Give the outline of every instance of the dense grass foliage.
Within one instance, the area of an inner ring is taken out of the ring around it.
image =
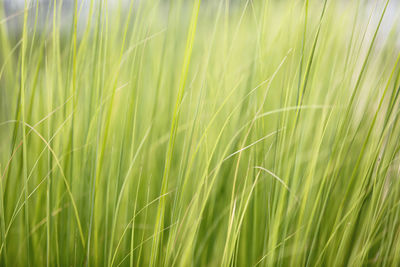
[[[0,37],[0,217],[1,234],[0,266],[363,266],[400,266],[400,106],[399,25],[397,18],[387,20],[387,13],[398,14],[396,10],[389,10],[387,1],[373,1],[368,5],[362,1],[245,1],[181,1],[130,1],[128,6],[105,0],[93,1],[87,18],[80,17],[80,3],[75,1],[73,21],[61,22],[61,1],[54,1],[45,19],[35,1],[27,1],[25,10],[11,17],[21,20],[21,32],[10,32],[7,25],[11,18],[2,11]],[[46,27],[37,27],[40,15]]]

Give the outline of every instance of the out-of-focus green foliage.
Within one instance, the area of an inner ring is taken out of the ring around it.
[[[385,21],[388,11],[386,0],[365,6],[363,1],[203,1],[131,1],[128,6],[113,3],[112,11],[107,0],[93,1],[84,20],[80,20],[80,7],[76,1],[70,21],[61,21],[61,1],[54,1],[43,29],[34,22],[44,19],[37,5],[28,3],[24,12],[14,15],[21,19],[21,33],[10,33],[7,24],[10,15],[0,17],[0,266],[7,266],[396,266],[400,265],[400,108],[399,23]]]

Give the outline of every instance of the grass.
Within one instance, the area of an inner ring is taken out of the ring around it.
[[[86,18],[80,1],[74,1],[72,18],[62,21],[62,0],[50,6],[45,16],[36,1],[26,1],[24,11],[6,16],[2,6],[0,24],[0,266],[398,266],[400,262],[400,59],[398,12],[387,0],[372,1],[368,6],[362,1],[227,1],[174,0],[166,1],[130,1],[128,5],[106,0],[90,1]],[[7,24],[14,19],[21,21],[21,31],[11,31]]]

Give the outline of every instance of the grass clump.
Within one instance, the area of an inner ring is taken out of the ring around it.
[[[127,3],[100,0],[89,2],[86,15],[82,2],[73,1],[71,18],[62,20],[62,1],[54,1],[43,16],[39,11],[43,9],[36,1],[26,1],[24,10],[18,14],[7,14],[1,8],[0,43],[0,220],[1,231],[0,266],[362,266],[398,266],[400,262],[400,118],[400,55],[398,18],[387,18],[399,12],[387,1],[376,1],[371,5],[363,5],[362,1],[156,1],[131,1]],[[9,23],[12,18],[21,20],[21,31],[10,31]]]

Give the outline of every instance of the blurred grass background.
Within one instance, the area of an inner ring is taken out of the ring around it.
[[[56,1],[48,5],[26,0],[21,11],[10,12],[13,8],[3,1],[0,29],[0,212],[1,232],[0,265],[5,266],[294,266],[398,266],[400,259],[400,183],[400,151],[399,98],[400,86],[398,9],[395,1],[227,1],[106,1]]]

